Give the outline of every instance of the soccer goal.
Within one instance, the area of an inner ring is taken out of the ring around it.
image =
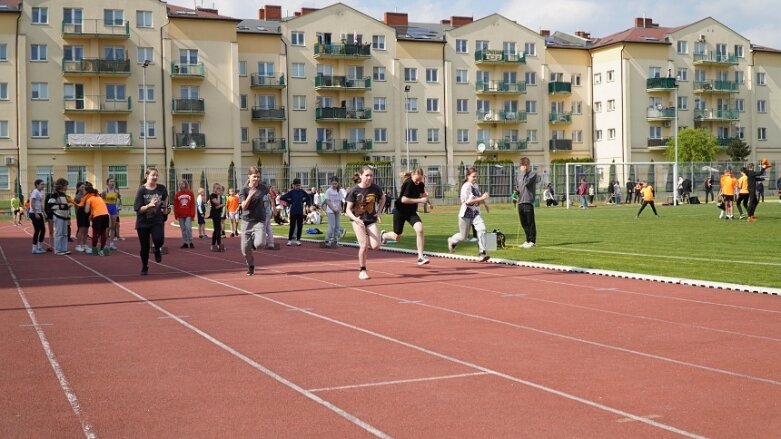
[[[597,163],[569,162],[565,164],[564,186],[559,186],[559,192],[566,194],[566,204],[567,208],[578,202],[577,188],[583,180],[593,189],[593,199],[588,201],[594,204],[625,203],[628,191],[626,182],[647,182],[654,187],[657,200],[664,202],[676,203],[676,185],[674,181],[674,162],[619,162]],[[618,192],[615,191],[616,181],[618,185]]]

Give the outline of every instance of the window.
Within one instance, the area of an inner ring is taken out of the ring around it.
[[[104,26],[124,26],[124,16],[122,10],[106,9],[104,11]]]
[[[107,121],[106,126],[107,133],[112,134],[124,134],[128,132],[127,121]],[[147,122],[147,126],[150,124]]]
[[[302,111],[306,110],[306,95],[294,95],[293,98],[293,110],[296,111]]]
[[[155,90],[153,85],[146,85],[145,89],[143,85],[138,85],[138,102],[155,102]]]
[[[240,110],[248,110],[248,95],[244,94],[240,94]]]
[[[126,99],[125,88],[125,84],[106,84],[105,88],[106,92],[105,96],[107,101],[122,101]]]
[[[534,43],[528,43],[528,42],[524,44],[524,51],[525,55],[530,56],[536,56],[536,44]]]
[[[757,133],[757,139],[761,141],[763,141],[767,140],[766,128],[762,127],[759,127]]]
[[[739,45],[737,43],[734,47],[734,53],[736,57],[740,58],[744,58],[744,49],[743,45]]]
[[[688,108],[688,97],[686,96],[680,96],[679,95],[677,105],[678,103],[678,109],[681,110],[687,110]]]
[[[572,134],[572,139],[573,143],[575,143],[579,144],[583,143],[583,131],[581,130],[574,130]]]
[[[299,143],[303,143],[307,142],[307,129],[305,128],[294,128],[293,139],[294,142]]]
[[[469,141],[469,129],[457,129],[457,143],[468,143]]]
[[[248,76],[247,63],[247,61],[239,61],[238,67],[239,75],[243,77]]]
[[[516,53],[516,43],[514,42],[509,42],[505,41],[504,43],[503,41],[503,53],[506,54],[515,55]]]
[[[757,112],[760,113],[766,113],[766,101],[764,100],[758,100],[757,103]]]
[[[649,138],[652,139],[661,139],[662,137],[662,128],[658,126],[651,126],[649,130]]]
[[[615,139],[616,135],[616,130],[613,128],[609,129],[608,130],[608,139],[611,140]]]
[[[0,189],[4,189],[6,190],[10,189],[10,181],[9,168],[6,166],[0,166]]]
[[[464,113],[468,112],[468,99],[457,99],[456,102],[456,112],[460,113]]]
[[[31,20],[32,24],[48,24],[48,8],[44,7],[32,7],[32,13]]]
[[[596,85],[601,84],[602,80],[602,78],[601,73],[598,73],[594,74],[594,84]]]
[[[32,120],[32,137],[37,138],[45,138],[49,136],[48,129],[48,121],[36,120]]]
[[[86,125],[84,121],[65,121],[65,134],[83,134],[87,131],[85,130]]]
[[[735,100],[735,109],[739,112],[745,112],[745,100],[741,98]]]
[[[485,40],[476,40],[475,45],[475,50],[478,52],[484,51],[489,49],[489,41]]]
[[[110,60],[125,60],[125,48],[120,46],[108,46],[104,48],[104,58]]]
[[[8,57],[7,44],[3,43],[4,44],[0,44],[0,62],[7,61]]]
[[[468,41],[463,39],[456,39],[455,45],[455,49],[456,53],[468,53]]]
[[[572,107],[571,112],[574,114],[578,114],[576,115],[582,114],[582,101],[575,101],[573,102],[572,103]]]
[[[742,140],[746,139],[745,138],[745,127],[739,127],[735,130],[736,136],[736,137]]]
[[[598,101],[594,102],[594,112],[597,113],[601,113],[602,111],[602,103],[601,101]]]
[[[655,66],[650,66],[649,69],[648,78],[660,78],[661,76],[661,67]]]
[[[404,68],[404,81],[407,82],[416,82],[417,80],[417,69],[415,68]]]
[[[575,86],[581,86],[582,84],[582,79],[580,74],[573,74],[572,77],[572,84]]]
[[[304,78],[306,77],[305,70],[305,64],[303,63],[292,63],[291,66],[291,77],[300,78]]]
[[[766,85],[765,73],[763,72],[757,72],[757,76],[756,74],[757,80],[757,85]]]
[[[611,99],[607,101],[607,111],[615,111],[615,100],[613,99]]]
[[[416,98],[408,98],[406,104],[406,111],[411,112],[417,112],[418,110],[418,99]]]
[[[744,84],[745,81],[744,76],[744,72],[742,71],[735,71],[735,82],[740,85]]]
[[[137,64],[143,64],[147,60],[152,64],[154,64],[154,49],[151,47],[137,47]]]
[[[426,101],[426,111],[429,112],[439,112],[438,102],[438,98],[427,98]]]
[[[610,70],[606,72],[606,81],[609,82],[613,82],[615,79],[615,72],[614,70]]]
[[[152,11],[144,11],[138,10],[140,11],[136,11],[136,28],[152,28],[153,26]]]
[[[128,188],[128,170],[126,165],[108,165],[108,176],[114,179],[118,188]]]
[[[688,69],[686,68],[678,68],[677,73],[677,80],[680,81],[688,81]]]
[[[538,133],[536,129],[530,129],[532,130],[527,130],[526,140],[531,143],[536,143],[538,140]]]
[[[372,76],[374,81],[385,81],[386,79],[386,67],[376,66],[374,67],[373,68],[373,76]]]
[[[680,54],[687,54],[688,52],[688,42],[686,41],[678,41],[676,46],[677,48],[677,53]]]
[[[268,62],[257,62],[257,71],[259,76],[266,77],[273,77],[275,74],[274,63]]]
[[[528,87],[529,86],[535,85],[537,84],[536,79],[536,72],[530,72],[526,71],[524,77],[525,77],[525,81]]]
[[[440,130],[436,128],[431,128],[427,129],[427,142],[430,143],[439,143],[439,134]]]
[[[197,49],[179,49],[179,60],[180,64],[187,65],[197,65],[199,58]]]
[[[379,112],[386,112],[387,110],[387,99],[384,97],[374,97],[373,108],[374,111]]]
[[[241,127],[240,129],[240,133],[241,143],[249,143],[249,129],[246,127]]]
[[[601,129],[595,131],[595,141],[601,141],[603,138],[603,133]]]
[[[406,140],[411,143],[417,143],[418,141],[418,132],[416,128],[410,128],[406,130]]]
[[[154,121],[146,120],[146,131],[147,135],[146,138],[156,138],[156,125]],[[144,138],[144,121],[142,120],[139,125],[140,138]]]
[[[373,35],[372,38],[372,49],[381,50],[385,50],[386,48],[385,36],[383,35]]]
[[[0,120],[0,138],[9,138],[9,127],[8,123],[10,123],[6,120]]]
[[[8,83],[3,82],[1,83],[0,84],[0,100],[7,100],[9,99],[8,92]]]
[[[387,133],[387,129],[385,128],[374,128],[374,141],[376,142],[383,143],[387,143],[388,141]]]
[[[48,83],[40,82],[32,82],[31,85],[31,99],[36,100],[48,100]]]
[[[531,114],[533,113],[537,113],[537,102],[534,100],[528,100],[526,101],[525,102],[525,110],[526,112]]]
[[[456,78],[456,83],[461,84],[467,84],[468,82],[468,70],[466,69],[457,69],[456,71],[455,80]]]
[[[429,82],[438,82],[438,69],[434,68],[427,68],[426,71],[426,81]]]
[[[306,45],[305,44],[305,36],[304,32],[298,31],[292,31],[291,34],[291,45],[302,46]],[[304,128],[304,132],[305,134],[305,130]]]
[[[30,57],[31,61],[47,61],[47,46],[44,44],[31,44]]]

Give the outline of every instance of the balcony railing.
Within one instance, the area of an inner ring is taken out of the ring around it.
[[[87,96],[74,98],[64,98],[64,112],[91,113],[128,113],[132,111],[132,102],[130,97],[124,98],[119,100],[115,99],[108,99],[104,96],[98,95],[91,95]]]
[[[571,82],[556,81],[554,82],[548,82],[548,94],[560,94],[567,95],[571,94]]]
[[[186,78],[201,79],[205,77],[205,68],[203,63],[192,64],[176,63],[172,63],[171,68],[171,78]]]
[[[527,140],[519,140],[499,139],[497,140],[493,139],[488,140],[477,140],[478,152],[479,150],[479,145],[484,144],[488,149],[496,151],[523,151],[527,150],[528,144]]]
[[[730,145],[735,141],[737,140],[739,141],[743,139],[737,138],[717,138],[717,142],[718,146],[722,147],[726,147]]]
[[[325,76],[319,75],[315,77],[315,89],[324,89],[329,88],[337,89],[362,91],[371,90],[371,77],[357,78],[351,78],[344,76]]]
[[[525,64],[525,54],[523,53],[518,54],[506,52],[499,50],[487,49],[489,50],[479,50],[475,52],[475,64]]]
[[[476,118],[478,124],[510,124],[525,123],[527,120],[527,113],[523,111],[514,112],[516,111],[476,111]]]
[[[174,148],[188,148],[192,149],[205,148],[206,145],[205,140],[205,134],[201,133],[174,133]]]
[[[662,78],[647,78],[646,83],[646,91],[652,91],[656,90],[659,91],[670,91],[675,89],[677,83],[676,78],[671,78],[666,77]]]
[[[316,120],[330,120],[351,121],[362,122],[371,120],[372,116],[372,109],[351,109],[343,107],[322,107],[316,109],[316,113],[315,116]]]
[[[694,116],[695,122],[708,121],[734,121],[739,120],[739,113],[737,110],[721,109],[699,109],[694,111]]]
[[[676,118],[676,107],[663,107],[659,106],[654,108],[647,108],[647,120],[651,121],[656,120],[672,120]]]
[[[77,23],[62,22],[62,34],[63,38],[99,38],[122,39],[129,38],[130,32],[129,21],[125,20],[118,22],[108,21],[101,19],[84,19]]]
[[[123,76],[130,75],[130,60],[126,59],[122,60],[90,58],[85,58],[78,60],[67,60],[63,59],[62,64],[63,73],[67,75],[86,75],[109,76]]]
[[[282,75],[278,77],[268,76],[263,76],[258,73],[253,73],[250,77],[251,87],[256,88],[283,88],[286,86],[285,81],[285,77],[286,76]]]
[[[285,120],[286,118],[285,107],[269,108],[253,107],[251,111],[251,116],[253,120]]]
[[[549,114],[549,124],[572,124],[572,112],[554,112]]]
[[[360,153],[372,151],[373,141],[369,139],[359,139],[355,140],[341,139],[330,139],[326,140],[316,140],[316,148],[317,152],[330,153]]]
[[[668,138],[648,138],[647,141],[647,147],[662,147],[667,145],[669,140],[673,138],[669,137],[666,137]]]
[[[371,44],[356,44],[352,43],[336,44],[327,44],[317,43],[314,47],[314,58],[371,58]]]
[[[287,151],[286,144],[286,139],[275,139],[253,138],[252,141],[252,151],[255,153],[283,153]]]
[[[526,82],[513,83],[501,81],[492,81],[486,82],[478,81],[476,84],[476,93],[493,94],[521,94],[526,93]]]
[[[736,55],[732,54],[708,53],[703,54],[693,54],[694,65],[703,64],[728,65],[739,65],[739,59]]]
[[[203,98],[194,99],[180,98],[174,98],[172,101],[172,113],[177,114],[205,114],[205,103]]]
[[[705,81],[695,81],[693,84],[693,89],[694,93],[739,93],[739,83],[733,81],[717,80],[707,80]]]
[[[64,138],[65,149],[123,149],[133,147],[132,137],[132,133],[82,133],[80,134],[66,134]]]
[[[570,139],[553,139],[549,141],[549,151],[571,151],[572,149],[573,141]]]

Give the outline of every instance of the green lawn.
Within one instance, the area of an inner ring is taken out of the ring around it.
[[[681,206],[656,206],[661,218],[655,217],[647,207],[639,219],[634,219],[639,205],[602,205],[588,210],[540,207],[535,209],[538,233],[537,248],[521,249],[516,246],[524,241],[517,214],[512,205],[494,205],[488,214],[483,213],[489,231],[495,228],[506,234],[508,248],[489,253],[499,258],[600,269],[781,288],[781,205],[775,196],[757,207],[758,222],[718,220],[719,211],[713,203]],[[457,231],[457,206],[437,206],[432,213],[421,214],[426,229],[426,251],[447,252],[446,238]],[[406,224],[404,239],[390,246],[400,248],[415,248],[414,231]],[[461,243],[457,249],[458,254],[476,256],[476,243]],[[381,229],[392,229],[392,217],[384,214]],[[349,226],[346,242],[355,241]]]

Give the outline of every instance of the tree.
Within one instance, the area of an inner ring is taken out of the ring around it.
[[[678,162],[708,162],[713,160],[716,156],[719,150],[718,143],[714,135],[703,129],[687,128],[678,132]],[[675,139],[671,138],[668,142],[666,151],[668,159],[672,161],[675,157]]]
[[[738,138],[734,138],[731,142],[727,147],[726,150],[727,155],[730,157],[731,161],[738,162],[744,162],[749,156],[751,152],[751,149],[746,142]]]

